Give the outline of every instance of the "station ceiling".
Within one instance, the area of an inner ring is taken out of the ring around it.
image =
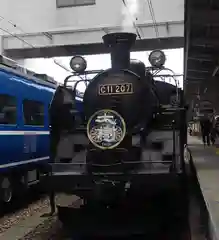
[[[185,45],[184,49],[185,53],[184,64],[184,72],[185,76],[184,87],[185,88],[188,101],[200,99],[202,100],[208,100],[212,102],[217,110],[219,111],[219,47],[219,0],[185,0]]]
[[[15,59],[32,58],[51,57],[64,56],[83,55],[98,54],[108,53],[109,49],[105,47],[103,43],[95,43],[91,44],[70,45],[50,47],[34,48],[29,48],[4,50],[4,54],[8,57]],[[184,37],[168,37],[170,38],[152,39],[147,39],[137,40],[133,47],[132,51],[144,51],[156,49],[167,49],[182,48],[184,44]]]

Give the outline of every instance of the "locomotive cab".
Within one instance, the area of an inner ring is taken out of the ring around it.
[[[72,75],[76,76],[97,73],[91,80],[83,79],[81,81],[89,82],[83,95],[82,108],[78,108],[75,101],[76,97],[76,86],[69,90],[66,85],[68,77],[64,85],[58,88],[50,106],[51,128],[51,168],[49,174],[43,178],[50,191],[55,192],[63,192],[77,195],[85,201],[81,208],[83,213],[81,216],[77,209],[77,217],[84,219],[84,209],[94,208],[100,208],[104,211],[113,210],[128,207],[129,210],[133,209],[133,199],[140,199],[139,207],[146,197],[165,189],[176,188],[180,185],[183,174],[183,153],[185,125],[185,109],[183,103],[183,92],[178,86],[156,80],[156,76],[164,79],[157,74],[164,69],[165,56],[162,51],[153,51],[149,58],[152,67],[146,67],[142,62],[130,60],[130,49],[136,40],[136,35],[131,33],[115,33],[104,35],[103,40],[110,51],[112,67],[105,71],[86,71],[86,65],[85,60],[78,56],[71,59],[71,66],[74,71]],[[69,209],[59,205],[59,215],[62,220]],[[76,228],[80,229],[78,220]],[[80,146],[76,151],[74,146]],[[170,76],[175,79],[174,74]]]

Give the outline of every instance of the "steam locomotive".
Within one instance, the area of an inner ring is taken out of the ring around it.
[[[160,72],[165,69],[164,64],[166,59],[164,53],[159,50],[152,51],[149,57],[151,66],[147,67],[141,62],[137,60],[130,60],[130,50],[136,39],[136,35],[132,33],[112,33],[103,36],[103,41],[109,49],[111,54],[111,68],[104,71],[86,71],[86,61],[80,56],[74,56],[69,64],[74,71],[72,75],[66,78],[64,85],[57,88],[50,106],[51,140],[51,168],[46,179],[46,183],[50,192],[52,210],[54,206],[54,193],[59,192],[76,195],[83,199],[83,203],[80,209],[58,205],[58,213],[61,221],[74,221],[73,228],[78,231],[93,233],[96,231],[94,225],[98,223],[98,233],[106,228],[99,224],[107,223],[108,227],[110,222],[114,224],[113,233],[122,224],[125,230],[129,230],[130,219],[134,219],[135,227],[142,215],[147,214],[143,210],[146,199],[155,194],[165,191],[174,190],[176,198],[181,196],[184,179],[184,172],[183,149],[186,131],[185,119],[186,111],[183,98],[183,92],[178,86],[162,81],[154,80],[158,78],[175,77],[174,74],[161,76]],[[75,104],[75,98],[77,90],[77,84],[82,81],[88,83],[81,102],[80,111]],[[73,87],[69,86],[70,77],[78,75],[82,78]],[[98,73],[95,77],[89,80],[81,77],[91,73]]]

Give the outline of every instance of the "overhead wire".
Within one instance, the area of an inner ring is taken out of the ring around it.
[[[13,23],[12,21],[6,19],[2,16],[0,16],[0,20],[1,19],[9,23],[14,27],[18,29],[22,32],[24,31],[18,26],[18,25]]]
[[[151,0],[145,0],[146,5],[148,5],[150,13],[152,20],[153,27],[155,31],[156,38],[160,39],[159,38],[159,29],[158,29],[156,20],[153,6]],[[146,52],[147,57],[149,57],[149,53]]]
[[[24,39],[18,36],[16,35],[18,34],[14,34],[12,33],[8,30],[4,29],[1,27],[0,28],[1,30],[16,38],[25,43],[29,46],[33,48],[35,48],[34,45],[31,44]],[[2,16],[0,16],[0,19],[5,21],[10,24],[15,28],[19,30],[24,34],[28,34],[25,32],[24,32],[22,28],[21,28],[16,24],[11,21],[6,19]]]
[[[8,20],[2,16],[0,16],[0,19],[5,21],[13,26],[13,27],[18,29],[18,31],[19,29],[21,33],[22,32],[24,34],[28,34],[24,31],[23,30],[23,29],[16,24],[9,20]],[[44,32],[42,32],[43,35],[49,38],[48,34]]]
[[[16,38],[25,43],[31,47],[34,48],[34,46],[33,45],[29,43],[25,40],[15,34],[14,34],[9,31],[4,29],[5,28],[0,27],[0,29],[6,33],[7,33],[11,36]]]
[[[13,37],[18,39],[19,40],[23,42],[32,48],[36,48],[35,46],[24,39],[20,37],[15,34],[11,33],[10,31],[5,29],[1,27],[0,28],[1,30],[6,33]],[[10,24],[15,28],[19,30],[25,35],[27,34],[23,29],[16,24],[11,21],[6,19],[2,16],[0,16],[0,21],[3,20]],[[55,64],[60,67],[66,71],[71,72],[71,71],[54,58],[52,58]],[[44,36],[48,37],[47,34],[43,33],[41,34],[46,35]]]
[[[149,8],[150,14],[152,19],[153,25],[154,31],[155,29],[155,34],[157,39],[160,40],[160,37],[159,30],[155,15],[154,10],[154,8],[151,0],[145,0]],[[177,86],[178,84],[179,86],[179,79],[178,81],[177,76],[175,76],[174,80]]]
[[[159,31],[156,20],[153,6],[151,0],[147,0],[148,5],[151,17],[152,17],[153,25],[153,26],[155,30],[156,38],[160,39],[159,38]]]

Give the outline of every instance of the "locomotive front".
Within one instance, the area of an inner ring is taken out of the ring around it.
[[[144,65],[142,73],[134,72],[130,69],[130,48],[135,41],[136,35],[131,33],[114,33],[103,36],[104,42],[109,49],[111,54],[111,69],[102,72],[92,79],[85,91],[83,100],[84,106],[84,114],[88,120],[87,129],[87,135],[90,141],[87,153],[87,158],[88,168],[91,169],[95,166],[96,171],[98,168],[97,164],[101,167],[101,171],[105,171],[109,171],[109,165],[118,164],[122,161],[133,161],[140,158],[140,153],[132,143],[132,137],[135,132],[139,133],[141,128],[146,129],[152,118],[156,102],[152,93],[150,85],[148,84]]]
[[[94,77],[88,86],[84,94],[84,100],[85,114],[89,120],[94,113],[96,117],[99,114],[109,114],[114,115],[116,111],[117,116],[123,124],[123,128],[127,130],[127,132],[131,131],[138,124],[151,118],[151,112],[152,108],[151,101],[151,90],[147,83],[147,81],[142,79],[142,77],[130,70],[130,49],[135,40],[136,36],[135,34],[127,33],[120,33],[114,34],[114,33],[103,36],[104,43],[108,46],[111,53],[112,68]],[[112,142],[109,146],[112,149],[113,143],[110,139],[106,140]],[[145,108],[143,103],[143,102],[147,102],[147,107]],[[106,146],[104,147],[108,148],[107,143],[103,142]],[[124,137],[124,134],[120,135]]]
[[[144,202],[145,197],[166,187],[178,186],[183,168],[183,156],[182,152],[185,116],[182,98],[183,92],[176,86],[165,82],[155,81],[156,74],[164,69],[165,55],[160,51],[153,51],[150,56],[151,67],[146,67],[142,62],[130,60],[130,50],[136,39],[136,35],[131,33],[112,33],[104,36],[103,40],[111,55],[111,68],[103,71],[85,71],[86,63],[82,57],[78,56],[72,58],[70,65],[74,71],[72,75],[82,78],[75,83],[73,88],[68,86],[71,76],[66,78],[64,86],[58,86],[50,106],[51,168],[48,175],[43,179],[51,192],[62,192],[74,194],[84,199],[84,204],[82,209],[101,208],[101,212],[110,209],[118,210],[128,205],[128,210],[136,212],[137,206]],[[78,93],[76,85],[80,82],[86,82],[86,89],[83,96]],[[59,206],[59,216],[64,220],[67,209]],[[85,74],[98,73],[95,77],[88,80],[81,77]],[[51,204],[54,205],[54,198],[51,196]],[[74,226],[79,226],[79,218]],[[133,199],[139,203],[133,204]],[[177,101],[172,101],[173,97]],[[75,99],[80,99],[80,103]]]

